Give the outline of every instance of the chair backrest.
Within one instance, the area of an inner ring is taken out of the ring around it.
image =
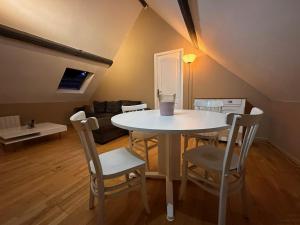
[[[239,128],[241,127],[245,128],[245,131],[240,150],[238,165],[237,172],[240,173],[244,171],[245,164],[248,154],[250,148],[252,144],[254,139],[261,120],[263,116],[263,111],[258,108],[252,108],[251,113],[249,114],[229,114],[227,117],[227,123],[232,125],[229,133],[228,140],[225,152],[225,157],[223,163],[223,173],[226,174],[229,172],[233,154],[235,143],[237,136]]]
[[[210,111],[217,112],[222,112],[223,105],[223,101],[219,101],[215,100],[217,101],[204,101],[199,103],[197,108],[200,110]]]
[[[90,174],[92,174],[91,169],[90,161],[92,161],[96,172],[96,176],[98,180],[99,178],[103,183],[102,177],[103,175],[102,170],[101,163],[99,159],[94,140],[92,133],[92,130],[98,129],[99,127],[97,119],[94,117],[86,118],[85,112],[83,111],[79,111],[70,117],[70,121],[80,137],[81,143],[83,145],[86,158]]]
[[[21,126],[20,121],[20,116],[16,115],[14,116],[10,116],[0,117],[0,129],[4,129],[16,127],[20,127]]]
[[[122,111],[123,113],[135,111],[145,110],[147,108],[147,104],[144,103],[142,104],[127,106],[122,106]]]

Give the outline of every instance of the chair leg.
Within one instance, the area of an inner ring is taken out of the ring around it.
[[[216,136],[215,139],[215,146],[218,147],[219,143],[219,136]]]
[[[188,143],[189,139],[188,136],[184,136],[184,153],[186,151],[188,147]]]
[[[104,200],[103,196],[99,196],[98,199],[98,210],[97,221],[97,225],[104,225],[104,220],[105,222],[104,215]]]
[[[206,179],[208,179],[208,172],[205,168],[204,173],[205,180]]]
[[[249,218],[249,215],[247,201],[247,191],[245,181],[244,179],[242,186],[243,185],[241,189],[241,198],[243,210],[243,215],[246,220],[250,219]]]
[[[209,143],[209,145],[216,146],[216,141],[215,137],[209,137],[208,141]]]
[[[201,140],[202,140],[204,139],[196,138],[195,137],[196,146],[194,147],[199,147],[199,144]]]
[[[199,139],[197,138],[195,138],[195,147],[198,147],[199,145]]]
[[[89,209],[93,209],[94,207],[94,198],[95,200],[94,194],[90,186],[90,190],[89,203]]]
[[[125,174],[125,178],[127,183],[127,186],[130,187],[131,186],[129,182],[130,180],[130,179],[134,178],[129,175],[131,174]]]
[[[141,171],[140,169],[141,175],[141,195],[144,206],[147,213],[150,214],[150,210],[148,202],[147,192],[146,189],[146,184],[145,171],[143,168]]]
[[[219,201],[218,218],[218,225],[225,225],[226,223],[226,212],[228,188],[228,183],[225,176],[222,179],[220,191]]]
[[[145,152],[145,154],[146,168],[148,172],[150,168],[149,165],[149,153],[148,155],[149,150],[148,145],[148,141],[146,140],[144,140]]]
[[[180,189],[179,200],[183,200],[184,198],[185,193],[186,191],[187,179],[188,161],[187,161],[183,159],[182,170],[181,184]]]
[[[132,152],[133,150],[133,144],[132,135],[132,131],[129,131],[129,148]]]
[[[212,138],[210,137],[208,137],[207,142],[208,140],[208,145],[212,145]]]

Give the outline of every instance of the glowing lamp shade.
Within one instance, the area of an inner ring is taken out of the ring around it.
[[[184,63],[190,63],[194,62],[197,56],[194,54],[187,54],[183,56],[183,59]]]

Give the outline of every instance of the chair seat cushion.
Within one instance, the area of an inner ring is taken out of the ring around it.
[[[203,146],[186,151],[183,156],[185,160],[186,160],[197,166],[200,166],[206,169],[208,169],[218,171],[222,171],[225,152],[225,150],[216,148],[216,147],[208,145],[204,145],[206,146]],[[238,164],[239,157],[235,152],[233,155],[231,164],[230,169],[233,170],[237,168]]]
[[[145,165],[145,162],[133,154],[127,149],[123,147],[121,148],[115,149],[98,155],[101,163],[102,168],[103,176],[112,176],[116,175],[125,171],[130,171],[142,166]],[[90,165],[92,173],[96,173],[94,165],[92,161],[90,161]]]
[[[133,131],[132,133],[132,137],[135,139],[143,140],[147,140],[157,138],[157,134],[155,133],[150,133],[152,132],[146,133],[148,132]]]

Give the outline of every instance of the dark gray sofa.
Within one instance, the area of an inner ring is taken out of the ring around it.
[[[140,101],[122,100],[117,101],[104,101],[100,102],[98,101],[94,101],[92,107],[86,106],[78,107],[74,109],[74,112],[85,111],[87,117],[96,117],[99,125],[99,129],[93,131],[93,135],[96,142],[100,144],[104,144],[112,140],[124,135],[128,134],[128,131],[114,126],[111,122],[111,117],[120,113],[122,113],[121,106],[124,105],[135,105],[143,103]]]

